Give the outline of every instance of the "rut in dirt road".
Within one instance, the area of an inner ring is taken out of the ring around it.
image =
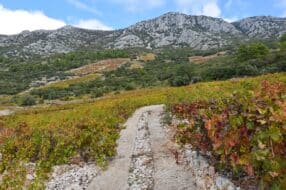
[[[150,133],[151,145],[153,154],[154,164],[154,190],[192,190],[196,189],[194,179],[191,172],[187,166],[183,163],[183,159],[178,155],[178,147],[176,147],[174,143],[170,140],[171,138],[161,124],[162,120],[163,109],[162,107],[158,107],[151,110],[148,119],[148,124]]]
[[[128,190],[126,189],[135,190],[153,189],[160,190],[182,190],[195,189],[191,172],[186,169],[183,165],[178,165],[172,151],[174,145],[173,144],[166,135],[161,123],[164,105],[156,105],[142,108],[136,111],[132,117],[126,122],[126,129],[121,132],[121,137],[118,142],[118,154],[110,164],[107,170],[103,172],[96,177],[91,184],[88,189],[105,190]]]

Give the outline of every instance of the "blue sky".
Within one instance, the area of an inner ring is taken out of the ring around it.
[[[218,17],[222,18],[228,21],[234,21],[245,17],[257,15],[269,15],[282,17],[286,16],[286,0],[198,0],[0,0],[0,34],[13,34],[18,33],[24,30],[53,29],[61,27],[67,24],[84,28],[109,30],[114,29],[123,28],[140,21],[162,15],[167,12],[174,11],[194,15],[204,15]]]

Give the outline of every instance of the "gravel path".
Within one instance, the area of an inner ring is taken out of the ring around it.
[[[145,107],[137,110],[133,115],[126,123],[126,129],[121,131],[121,136],[119,140],[118,139],[117,155],[113,161],[109,165],[108,169],[100,174],[93,181],[88,188],[90,190],[125,190],[129,188],[128,182],[129,170],[135,142],[135,138],[137,133],[137,127],[140,117],[141,119],[142,114],[153,108],[152,107]]]
[[[206,160],[196,152],[191,149],[191,147],[180,148],[172,141],[173,131],[161,124],[162,120],[164,108],[164,105],[156,105],[141,108],[136,111],[133,115],[126,123],[126,129],[122,130],[118,141],[117,156],[110,162],[107,170],[103,171],[99,170],[95,165],[91,165],[78,169],[74,168],[71,172],[67,172],[58,177],[54,176],[55,181],[48,183],[48,189],[57,189],[61,190],[66,189],[81,190],[85,189],[92,190],[185,190],[216,190],[220,189],[229,190],[234,190],[238,189],[227,178],[223,178],[215,172],[213,167],[209,166]]]
[[[162,190],[187,190],[195,189],[192,174],[183,163],[178,164],[176,158],[177,152],[177,148],[171,141],[161,123],[163,111],[163,105],[156,105],[142,108],[136,111],[134,115],[128,120],[126,129],[122,131],[120,140],[118,142],[118,156],[111,162],[107,171],[103,172],[96,177],[89,187],[88,189],[105,190],[128,190],[147,190],[151,189]]]
[[[150,114],[148,123],[150,131],[151,141],[154,160],[155,171],[154,178],[155,183],[154,188],[156,190],[192,190],[196,189],[194,185],[195,183],[192,174],[185,165],[180,157],[178,147],[169,139],[171,139],[166,131],[162,126],[161,122],[161,118],[163,113],[163,109],[161,105],[152,110]]]

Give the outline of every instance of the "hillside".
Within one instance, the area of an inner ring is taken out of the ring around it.
[[[137,108],[148,105],[160,104],[164,103],[170,108],[180,103],[191,103],[199,101],[204,101],[217,99],[218,100],[230,97],[233,92],[244,94],[263,88],[263,81],[268,80],[271,84],[279,81],[282,83],[279,89],[285,89],[285,73],[269,75],[254,78],[242,79],[234,81],[228,81],[203,83],[177,88],[164,88],[146,89],[123,93],[118,95],[107,96],[102,99],[79,104],[71,104],[62,106],[40,107],[34,107],[10,116],[0,117],[1,129],[1,150],[2,156],[1,169],[6,171],[2,177],[1,188],[6,189],[19,187],[24,185],[29,186],[33,189],[42,189],[45,181],[53,166],[68,163],[91,161],[95,161],[98,165],[105,165],[109,159],[115,155],[116,141],[119,137],[119,132],[122,128],[122,124]],[[181,130],[185,130],[185,125],[180,125],[178,129],[178,135],[182,135]],[[281,179],[274,175],[275,185]],[[284,170],[282,164],[276,171]],[[23,165],[21,161],[25,161],[31,164]],[[174,114],[178,114],[178,108],[174,109]],[[28,174],[36,177],[27,178]],[[183,139],[181,137],[181,142],[186,143]],[[251,182],[251,186],[257,183]],[[285,176],[282,171],[281,177]],[[184,112],[186,109],[179,109]],[[279,143],[281,139],[279,134]],[[36,175],[32,174],[36,171]],[[277,88],[270,88],[274,90]]]
[[[182,86],[198,82],[231,79],[253,76],[286,71],[285,62],[285,42],[282,37],[281,39],[274,41],[270,44],[258,42],[252,42],[244,44],[234,49],[199,51],[188,48],[166,48],[158,50],[135,49],[92,51],[81,51],[55,55],[45,58],[35,58],[31,60],[22,60],[18,58],[4,58],[0,72],[0,93],[4,96],[0,98],[0,103],[10,105],[20,105],[25,106],[44,103],[56,103],[65,104],[71,101],[81,101],[82,98],[98,98],[110,94],[116,94],[126,91],[145,88],[168,86]]]
[[[81,49],[95,49],[118,48],[133,48],[137,47],[152,48],[159,48],[167,46],[178,47],[188,47],[201,50],[216,48],[220,48],[237,44],[240,40],[244,41],[256,39],[262,40],[271,39],[276,39],[286,31],[286,18],[266,17],[266,16],[246,18],[233,23],[229,23],[219,18],[215,18],[204,16],[191,16],[184,14],[171,12],[150,20],[140,22],[124,29],[109,31],[98,31],[82,29],[68,26],[52,31],[41,30],[32,32],[24,31],[17,35],[8,36],[0,35],[0,53],[10,56],[14,56],[29,57],[33,55],[42,55],[46,56],[51,54],[60,53],[64,53]]]

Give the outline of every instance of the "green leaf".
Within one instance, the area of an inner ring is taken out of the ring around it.
[[[256,160],[261,161],[265,160],[268,154],[269,154],[269,150],[257,150],[254,155],[255,155]]]
[[[282,135],[279,129],[280,128],[274,127],[270,127],[269,130],[269,135],[273,141],[277,142],[281,140]]]
[[[252,122],[247,122],[246,125],[248,129],[254,129],[254,123]]]

